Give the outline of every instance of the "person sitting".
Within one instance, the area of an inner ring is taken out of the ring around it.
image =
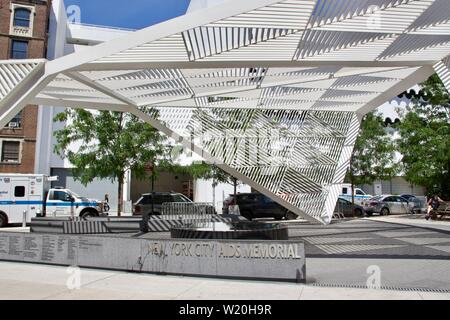
[[[426,217],[425,215],[426,220],[428,220],[431,216],[432,211],[438,209],[440,205],[443,201],[438,195],[434,195],[433,198],[432,196],[428,202],[428,209]]]

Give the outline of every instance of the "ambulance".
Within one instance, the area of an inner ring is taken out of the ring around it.
[[[356,204],[363,205],[370,199],[374,196],[367,194],[361,189],[356,187],[354,187],[354,188],[354,197],[353,197]],[[352,194],[351,192],[352,188],[351,184],[343,184],[342,186],[341,193],[338,198],[342,198],[351,202],[352,200]]]
[[[105,216],[109,210],[108,204],[102,201],[83,197],[68,189],[62,188],[51,188],[51,181],[57,181],[57,177],[50,177],[45,175],[35,174],[0,174],[0,228],[10,224],[22,223],[24,222],[29,223],[33,217],[59,217],[63,216],[80,217],[84,218],[89,217]]]

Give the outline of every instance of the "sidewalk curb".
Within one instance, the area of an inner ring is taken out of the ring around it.
[[[380,222],[392,224],[399,225],[414,227],[425,229],[427,229],[443,233],[448,234],[450,235],[450,223],[447,227],[448,227],[448,229],[444,229],[437,227],[439,226],[427,225],[423,225],[419,223],[413,224],[415,223],[411,223],[400,221],[390,221],[385,218],[382,220],[380,220],[372,218],[363,218],[364,220],[376,222]]]

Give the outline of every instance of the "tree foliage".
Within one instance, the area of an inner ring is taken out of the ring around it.
[[[171,148],[164,143],[165,138],[153,127],[132,114],[107,111],[93,112],[82,109],[67,109],[67,111],[57,114],[54,120],[67,123],[63,128],[55,132],[57,142],[54,149],[60,156],[69,160],[73,166],[72,172],[75,179],[86,185],[96,178],[106,178],[119,183],[118,196],[119,201],[118,212],[121,213],[123,183],[126,172],[130,169],[136,177],[141,178],[145,176],[145,165],[150,162],[167,159]],[[71,146],[76,147],[71,150]]]
[[[395,162],[395,154],[396,148],[393,140],[385,128],[382,117],[373,113],[369,113],[363,118],[361,126],[360,133],[356,141],[347,178],[353,185],[370,184],[377,180],[389,179],[395,175],[398,171],[398,166]]]
[[[449,116],[450,96],[437,75],[434,75],[422,84],[422,90],[412,98],[413,103],[408,107],[406,112],[399,127],[399,131],[400,137],[397,142],[400,151],[403,156],[401,163],[406,178],[409,182],[424,186],[427,188],[428,193],[439,193],[448,199],[450,195],[450,120]]]

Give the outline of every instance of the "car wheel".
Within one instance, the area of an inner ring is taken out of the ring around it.
[[[370,212],[371,213],[367,212],[366,211],[366,215],[369,217],[370,217],[374,214]]]
[[[389,209],[385,207],[386,208],[382,208],[380,212],[381,217],[382,216],[386,216],[390,214],[390,213]]]
[[[84,212],[79,216],[84,219],[93,217],[97,217],[97,213],[93,211],[86,211]]]
[[[284,217],[285,216],[275,216],[274,219],[278,221],[282,220]]]
[[[1,213],[0,214],[0,228],[2,228],[6,226],[7,224],[7,219],[6,215],[5,215]]]
[[[357,208],[354,210],[354,215],[357,217],[362,217],[363,215],[363,211],[361,209]]]

